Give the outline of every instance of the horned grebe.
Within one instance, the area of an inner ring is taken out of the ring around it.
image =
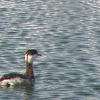
[[[26,67],[26,69],[25,74],[12,73],[6,74],[0,77],[0,86],[5,86],[9,87],[19,85],[17,86],[22,85],[28,85],[26,84],[31,85],[33,84],[35,79],[34,80],[33,66],[33,60],[38,56],[42,56],[40,55],[39,55],[37,51],[33,49],[32,50],[28,50],[25,55]]]

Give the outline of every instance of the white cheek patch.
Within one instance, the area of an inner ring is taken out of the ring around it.
[[[25,57],[25,61],[29,62],[27,63],[32,63],[33,61],[37,56],[38,55],[27,55],[26,53]]]
[[[33,56],[33,60],[38,57],[36,56],[38,55],[33,55],[32,58]]]

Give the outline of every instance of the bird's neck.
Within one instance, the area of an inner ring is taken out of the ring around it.
[[[33,79],[34,79],[33,67],[33,63],[30,63],[26,62],[26,70],[25,75]]]

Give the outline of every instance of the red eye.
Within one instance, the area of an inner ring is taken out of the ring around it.
[[[40,54],[38,54],[38,56],[43,56]]]

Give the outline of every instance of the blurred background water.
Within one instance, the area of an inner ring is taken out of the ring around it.
[[[100,1],[98,0],[1,0],[0,3],[0,75],[11,72],[15,72],[24,73],[25,69],[24,54],[29,49],[37,49],[40,54],[43,56],[39,58],[34,63],[34,70],[36,81],[35,86],[30,88],[14,89],[4,89],[0,88],[0,100],[17,100],[15,99],[22,100],[100,100]]]

